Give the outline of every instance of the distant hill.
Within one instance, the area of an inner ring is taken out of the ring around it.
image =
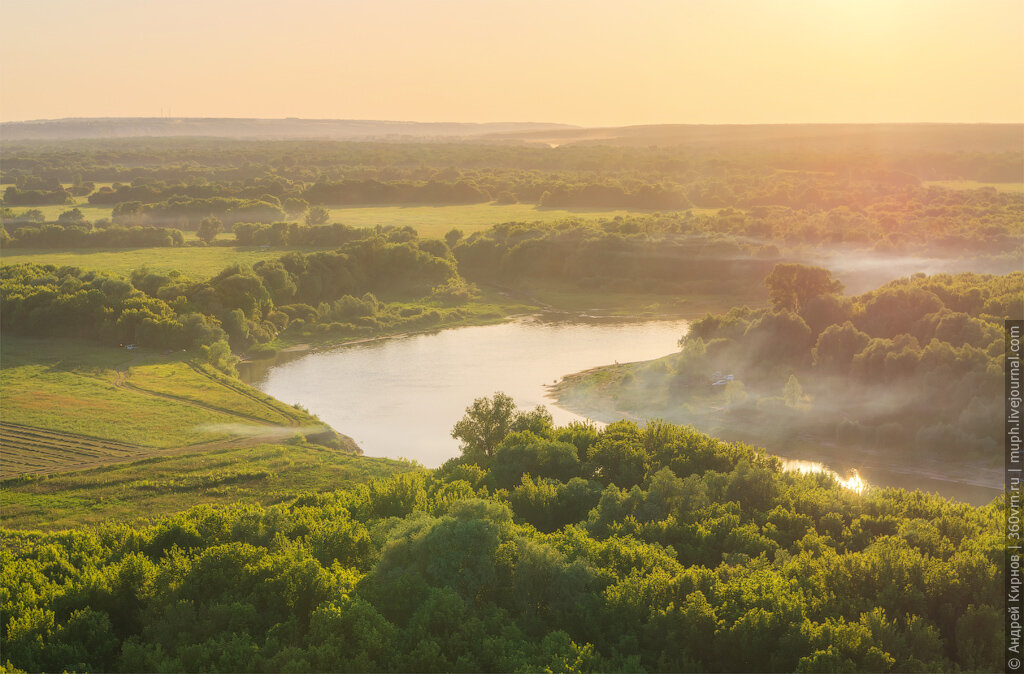
[[[485,138],[494,141],[513,141],[551,145],[582,144],[604,144],[630,146],[675,146],[752,148],[786,150],[806,149],[833,150],[934,151],[959,152],[1011,152],[1024,150],[1024,124],[951,124],[922,123],[918,124],[764,124],[742,125],[657,125],[599,128],[577,128],[515,132],[498,132]]]
[[[147,137],[207,137],[261,139],[310,139],[355,140],[461,138],[527,132],[558,132],[579,128],[564,124],[516,122],[479,123],[428,123],[372,120],[352,120],[209,118],[69,118],[65,119],[0,123],[0,137],[3,141]]]

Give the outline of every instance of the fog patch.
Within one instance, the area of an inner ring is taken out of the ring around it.
[[[196,430],[200,432],[215,433],[225,433],[239,437],[267,437],[272,439],[291,437],[297,434],[306,435],[320,433],[330,430],[326,425],[288,426],[279,426],[255,424],[230,423],[228,424],[208,424],[196,426]]]

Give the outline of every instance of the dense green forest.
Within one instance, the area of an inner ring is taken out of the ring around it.
[[[696,321],[681,342],[681,352],[652,362],[618,367],[609,372],[585,375],[565,392],[563,400],[586,405],[609,401],[616,409],[648,416],[657,415],[746,433],[779,445],[805,433],[847,446],[866,446],[934,459],[969,459],[977,466],[1001,466],[1000,435],[1003,406],[1004,320],[1020,317],[1024,301],[1024,274],[1017,272],[1002,276],[970,274],[917,275],[898,280],[859,296],[842,296],[842,287],[827,270],[796,264],[779,264],[766,279],[772,306],[761,309],[740,307]]]
[[[859,495],[827,476],[780,472],[778,463],[748,446],[721,442],[691,429],[658,422],[553,428],[545,411],[520,412],[501,394],[474,402],[453,432],[463,443],[463,455],[435,471],[400,476],[336,492],[309,493],[277,506],[200,507],[138,526],[115,524],[54,534],[4,531],[0,575],[4,652],[9,667],[33,671],[906,671],[997,670],[1001,665],[1002,502],[976,508],[917,493],[876,488]]]

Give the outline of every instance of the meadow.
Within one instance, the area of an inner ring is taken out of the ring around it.
[[[249,447],[231,448],[173,456],[159,456],[81,471],[45,476],[26,476],[0,481],[0,526],[18,529],[57,530],[114,521],[132,521],[181,511],[183,505],[224,505],[238,502],[268,505],[293,498],[300,492],[342,489],[374,479],[419,469],[415,464],[380,458],[362,457],[303,442],[285,444],[261,444]]]
[[[136,269],[146,267],[155,272],[167,273],[176,270],[189,279],[202,279],[215,275],[228,266],[235,264],[252,265],[262,260],[275,259],[290,251],[307,251],[301,248],[275,248],[211,246],[207,247],[163,247],[107,250],[101,249],[60,250],[48,249],[4,249],[0,261],[3,265],[23,263],[50,264],[58,266],[72,266],[87,270],[106,271],[126,276]]]
[[[4,391],[0,451],[0,475],[5,478],[30,473],[44,473],[112,463],[163,453],[255,444],[273,438],[285,438],[300,432],[317,432],[319,421],[207,367],[190,362],[180,353],[160,353],[142,348],[131,351],[59,339],[33,339],[5,335],[0,353],[4,364],[0,379]]]
[[[401,227],[410,226],[416,229],[421,238],[441,238],[453,228],[459,229],[466,235],[486,229],[495,224],[507,222],[553,222],[571,217],[580,218],[612,218],[616,216],[647,211],[634,211],[617,209],[555,208],[542,208],[532,204],[504,204],[482,203],[476,204],[430,206],[426,205],[397,206],[393,205],[328,208],[331,222],[357,227],[373,227],[377,225]]]

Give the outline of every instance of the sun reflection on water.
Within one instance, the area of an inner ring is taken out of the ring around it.
[[[867,486],[866,482],[864,482],[857,472],[854,470],[852,475],[845,479],[840,479],[839,483],[845,487],[859,494],[863,492]]]
[[[782,467],[785,472],[819,473],[832,475],[840,485],[858,494],[863,493],[869,485],[863,480],[856,470],[852,470],[848,476],[843,477],[820,462],[790,459],[781,459]]]

